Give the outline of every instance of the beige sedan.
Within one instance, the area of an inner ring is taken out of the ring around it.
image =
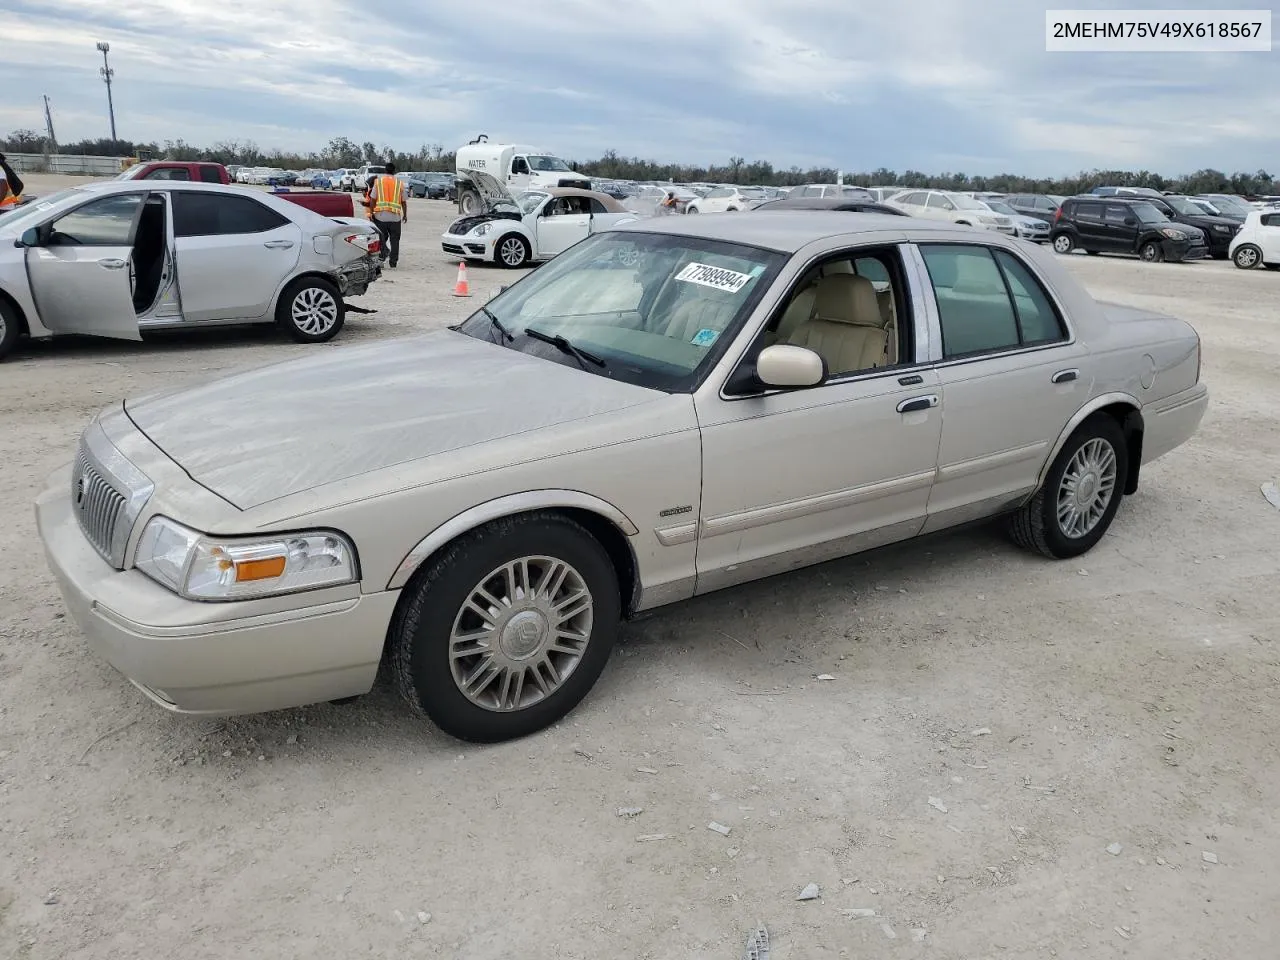
[[[368,692],[385,650],[408,703],[457,738],[489,742],[525,735],[561,718],[587,694],[607,662],[621,619],[721,588],[983,518],[1003,518],[1017,543],[1055,559],[1077,556],[1097,544],[1147,465],[1192,437],[1207,407],[1197,332],[1179,319],[1095,302],[1045,251],[997,233],[887,215],[787,211],[646,220],[589,237],[501,293],[456,328],[416,338],[343,349],[108,408],[86,428],[73,464],[57,475],[36,505],[40,532],[65,599],[91,645],[161,707],[194,715],[258,712]]]

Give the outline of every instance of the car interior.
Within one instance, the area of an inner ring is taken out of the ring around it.
[[[896,251],[868,251],[855,258],[835,258],[813,267],[801,279],[786,305],[767,326],[761,345],[788,344],[812,349],[825,359],[830,377],[899,364],[911,352],[900,348],[900,334],[910,335],[902,277]]]
[[[144,204],[136,229],[132,255],[134,276],[133,303],[137,315],[145,314],[157,299],[163,278],[167,244],[166,207],[163,197],[152,195]]]

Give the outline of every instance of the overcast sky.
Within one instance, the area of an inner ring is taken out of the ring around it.
[[[1060,175],[1088,168],[1146,168],[1173,175],[1203,167],[1280,173],[1280,52],[1201,55],[1164,53],[1046,54],[1044,9],[1116,7],[1120,4],[1026,0],[896,0],[890,4],[844,0],[493,0],[251,0],[233,3],[186,0],[0,0],[0,131],[43,127],[42,93],[51,96],[56,133],[62,141],[110,135],[96,41],[110,42],[118,134],[131,140],[253,140],[261,147],[317,149],[335,135],[409,150],[427,142],[453,148],[483,131],[492,139],[530,143],[571,160],[595,158],[607,149],[664,161],[723,164],[732,155],[799,166]],[[1168,8],[1171,2],[1126,1],[1128,8]],[[1260,3],[1200,3],[1188,7],[1265,7]]]

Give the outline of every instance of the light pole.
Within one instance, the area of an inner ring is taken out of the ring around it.
[[[108,42],[98,42],[96,46],[103,56],[104,65],[100,70],[100,74],[104,80],[107,88],[111,133],[111,139],[114,144],[117,140],[111,85],[114,72],[109,66],[108,57],[110,47]]]

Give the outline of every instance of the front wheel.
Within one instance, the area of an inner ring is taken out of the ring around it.
[[[621,604],[617,574],[604,547],[579,523],[556,514],[532,514],[493,522],[455,541],[412,580],[392,631],[393,662],[399,688],[410,705],[449,735],[465,741],[491,743],[527,736],[561,719],[583,699],[605,667],[618,632]]]
[[[480,214],[483,209],[483,204],[479,194],[471,190],[462,191],[459,202],[460,208],[460,213],[465,216],[471,216]]]
[[[1128,468],[1128,453],[1124,434],[1114,419],[1105,414],[1096,414],[1084,422],[1070,437],[1051,466],[1044,483],[1034,496],[1010,518],[1010,534],[1018,545],[1054,559],[1067,559],[1087,552],[1099,541],[1111,524],[1119,507]]]
[[[1261,249],[1251,244],[1244,244],[1237,248],[1232,258],[1236,267],[1240,269],[1255,269],[1261,261]]]
[[[292,283],[282,295],[277,308],[276,317],[278,325],[287,331],[294,340],[305,343],[320,343],[333,339],[341,330],[345,320],[345,305],[337,287],[329,281],[318,277],[306,277]]]
[[[509,234],[499,239],[495,249],[496,260],[503,266],[509,268],[519,268],[525,266],[531,257],[531,252],[528,242],[522,237],[517,234]]]
[[[18,317],[15,310],[8,305],[4,300],[0,299],[0,362],[14,349],[21,332]]]
[[[1151,263],[1158,262],[1164,259],[1162,246],[1155,241],[1147,241],[1140,246],[1139,253],[1140,260]]]
[[[1074,250],[1075,246],[1074,240],[1070,234],[1065,233],[1061,233],[1052,238],[1052,245],[1055,252],[1061,254],[1069,254]]]

